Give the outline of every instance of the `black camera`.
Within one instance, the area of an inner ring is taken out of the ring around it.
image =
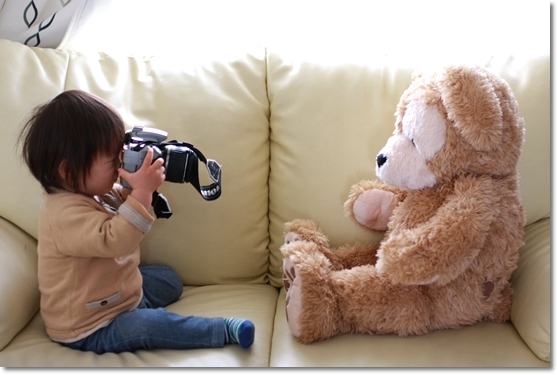
[[[167,132],[158,129],[139,126],[135,126],[125,133],[122,161],[122,168],[130,172],[136,172],[141,166],[149,147],[153,149],[153,161],[161,157],[164,161],[165,173],[165,181],[177,183],[191,183],[206,201],[216,200],[221,194],[221,166],[214,160],[205,158],[203,154],[191,144],[174,140],[169,142],[163,142],[167,137]],[[168,218],[172,214],[165,197],[158,192],[154,192],[153,206],[157,217],[163,217]],[[213,183],[206,186],[200,186],[198,170],[199,161],[203,162],[206,166],[208,174]],[[124,187],[131,188],[127,181],[121,178],[121,183]]]

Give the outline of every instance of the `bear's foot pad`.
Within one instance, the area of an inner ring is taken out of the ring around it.
[[[297,337],[300,336],[300,327],[298,323],[302,307],[301,302],[301,286],[302,282],[301,277],[298,273],[296,265],[287,258],[283,259],[283,282],[286,293],[286,316],[288,324],[292,334]]]

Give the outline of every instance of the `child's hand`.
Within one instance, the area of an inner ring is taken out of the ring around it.
[[[118,169],[119,176],[127,181],[132,187],[131,195],[141,203],[142,203],[147,210],[150,207],[153,193],[163,182],[165,178],[165,169],[163,166],[163,159],[159,158],[153,162],[151,162],[153,158],[153,152],[152,148],[148,148],[147,152],[140,168],[136,172],[131,173],[121,168]]]

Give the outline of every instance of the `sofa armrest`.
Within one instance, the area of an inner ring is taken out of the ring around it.
[[[537,357],[543,361],[550,362],[550,302],[551,298],[550,289],[551,284],[550,261],[550,218],[545,218],[525,227],[525,233],[524,238],[525,244],[520,250],[520,256],[517,268],[512,275],[512,284],[514,288],[514,294],[511,315],[512,322],[522,338]]]
[[[0,350],[4,349],[17,333],[28,323],[38,310],[40,296],[37,278],[37,245],[36,240],[8,221],[0,216],[0,274],[0,321]]]

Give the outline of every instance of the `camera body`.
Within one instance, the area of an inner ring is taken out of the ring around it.
[[[131,130],[126,132],[125,136],[122,159],[122,168],[129,172],[133,173],[141,167],[149,146],[153,149],[153,161],[162,156],[162,151],[155,145],[167,139],[167,132],[153,128],[147,128],[140,126],[136,126]],[[121,179],[121,183],[123,187],[132,188],[126,180]]]
[[[149,148],[153,148],[153,161],[163,157],[165,170],[165,181],[177,183],[191,183],[205,200],[215,200],[221,195],[221,166],[214,160],[205,158],[202,153],[191,144],[177,141],[164,142],[168,136],[167,132],[154,128],[135,126],[125,133],[122,160],[122,168],[132,173],[138,170],[141,166]],[[210,186],[200,186],[198,172],[198,164],[201,160],[206,166],[209,176],[213,182]],[[128,182],[121,178],[121,183],[123,187],[131,188]],[[159,194],[158,196],[166,199]]]

